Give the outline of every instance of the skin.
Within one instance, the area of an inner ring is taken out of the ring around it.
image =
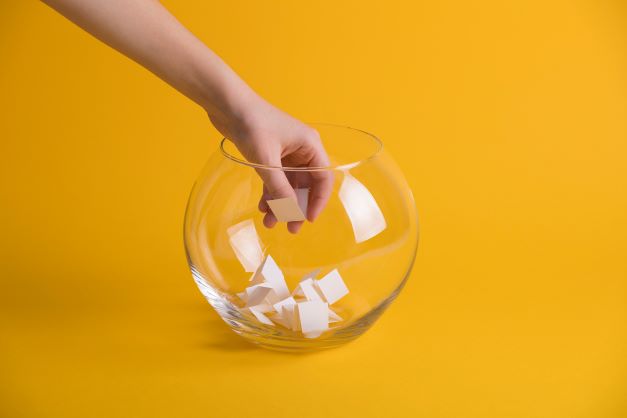
[[[329,160],[316,130],[275,107],[258,95],[222,60],[179,22],[157,0],[44,0],[45,3],[100,40],[143,66],[186,96],[204,108],[213,124],[225,137],[230,139],[248,161],[272,167],[328,167]],[[264,214],[264,226],[271,228],[277,223],[265,200],[295,196],[294,187],[310,187],[307,221],[313,222],[327,203],[332,189],[333,177],[329,171],[300,172],[276,169],[256,169],[265,186],[258,207]],[[288,222],[288,230],[294,234],[300,230],[303,222]]]

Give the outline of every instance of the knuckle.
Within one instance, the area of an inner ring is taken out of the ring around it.
[[[310,141],[318,143],[319,141],[320,143],[320,136],[317,130],[311,127],[307,127],[307,129],[305,132],[305,138]]]

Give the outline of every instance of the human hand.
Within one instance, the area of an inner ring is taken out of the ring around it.
[[[311,171],[283,170],[279,167],[328,167],[329,160],[316,130],[276,108],[255,94],[239,111],[229,115],[222,112],[208,113],[213,124],[225,137],[231,140],[246,159],[250,162],[275,168],[260,168],[256,169],[264,184],[263,191],[259,204],[259,210],[265,213],[263,222],[266,227],[273,228],[278,220],[268,207],[267,200],[290,197],[296,198],[294,189],[302,187],[310,189],[308,207],[306,217],[310,222],[314,221],[327,203],[333,187],[333,173],[327,170]],[[298,222],[288,222],[288,230],[292,233],[297,233],[304,222]]]

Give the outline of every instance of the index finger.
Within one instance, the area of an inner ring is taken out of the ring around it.
[[[273,199],[289,198],[297,200],[295,192],[284,171],[278,168],[256,168],[258,174],[261,178],[268,195]],[[264,224],[268,227],[273,227],[276,223],[277,218],[270,208],[269,209],[264,217]],[[300,229],[304,221],[290,221],[287,226],[289,231],[292,233],[297,233]],[[267,205],[259,205],[263,207]]]
[[[311,223],[318,217],[326,205],[330,197],[333,188],[334,178],[334,174],[332,170],[326,169],[319,169],[310,171],[311,181],[311,191],[307,213],[307,218]],[[310,166],[315,167],[328,167],[330,163],[327,155],[321,143],[316,146],[314,157],[310,162]]]

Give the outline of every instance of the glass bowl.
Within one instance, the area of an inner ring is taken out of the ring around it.
[[[309,168],[297,167],[269,167],[245,161],[232,143],[224,138],[218,152],[211,156],[191,192],[185,216],[184,239],[189,265],[196,283],[208,302],[234,331],[246,339],[265,348],[293,351],[304,351],[334,347],[355,339],[369,328],[401,291],[413,265],[418,243],[418,222],[413,196],[401,172],[376,136],[354,128],[325,124],[312,124],[319,134],[331,161],[328,167]],[[289,233],[286,222],[280,222],[272,228],[265,227],[259,205],[263,190],[262,176],[269,174],[286,174],[299,197],[271,205],[280,217],[299,216],[296,212],[306,213],[309,179],[319,175],[329,176],[333,181],[333,188],[327,204],[314,222],[305,221],[298,233]]]

